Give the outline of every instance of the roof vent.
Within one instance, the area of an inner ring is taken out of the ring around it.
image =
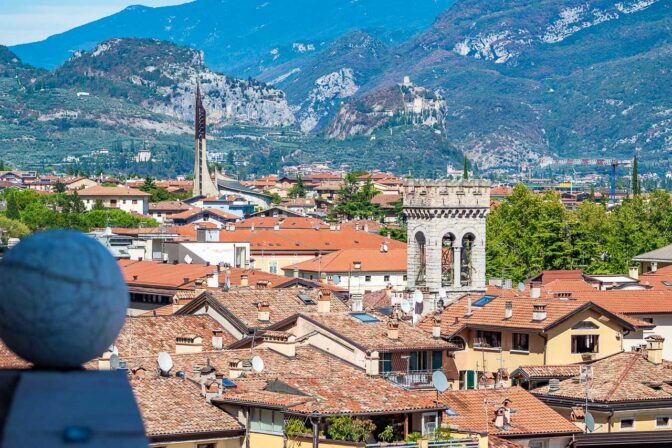
[[[556,378],[552,378],[549,382],[549,392],[557,392],[560,388],[560,380]]]
[[[511,319],[512,317],[513,309],[513,302],[511,301],[506,301],[505,304],[504,315],[504,319]]]

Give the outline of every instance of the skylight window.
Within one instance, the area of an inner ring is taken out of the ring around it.
[[[450,417],[455,417],[460,415],[456,412],[456,411],[451,408],[447,408],[445,411],[446,415]]]
[[[379,319],[374,316],[367,313],[351,313],[351,316],[355,318],[364,323],[372,323],[379,322]]]
[[[475,301],[472,305],[476,307],[483,307],[489,303],[497,297],[498,296],[492,295],[485,295]]]
[[[316,303],[312,298],[304,294],[299,294],[298,297],[305,305],[315,305]]]
[[[662,284],[665,286],[670,287],[672,286],[672,282],[664,280],[663,279]]]
[[[227,378],[222,378],[221,382],[223,387],[226,388],[235,388],[238,386],[233,381]]]

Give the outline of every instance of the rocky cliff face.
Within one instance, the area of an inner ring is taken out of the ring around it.
[[[164,42],[147,39],[113,39],[102,43],[89,52],[78,52],[62,67],[57,70],[45,82],[52,86],[78,85],[83,89],[133,99],[152,111],[187,121],[193,120],[193,107],[196,83],[201,82],[205,106],[208,111],[209,123],[219,125],[243,123],[269,127],[289,126],[294,122],[294,116],[282,91],[254,80],[240,80],[214,72],[205,66],[202,52]]]

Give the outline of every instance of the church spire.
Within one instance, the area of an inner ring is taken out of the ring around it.
[[[206,139],[206,112],[202,102],[201,94],[200,89],[200,82],[197,81],[197,86],[195,104],[195,140]]]

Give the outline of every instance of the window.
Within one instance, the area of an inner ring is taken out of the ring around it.
[[[571,343],[572,345],[572,353],[576,354],[587,353],[597,353],[599,349],[598,350],[598,345],[599,335],[572,335]]]
[[[366,275],[365,278],[365,282],[371,282],[371,277],[370,275]]]
[[[662,428],[666,429],[670,427],[670,417],[666,416],[661,416],[663,417],[656,417],[656,428],[662,429]]]
[[[487,331],[478,330],[476,334],[474,346],[478,348],[501,348],[501,332]]]
[[[634,418],[626,418],[620,420],[620,429],[621,431],[634,430],[635,426],[635,422]]]
[[[438,370],[442,368],[443,360],[443,352],[441,351],[433,351],[432,354],[432,370]]]
[[[403,275],[403,281],[406,282],[407,280],[407,275]]]
[[[136,200],[132,200],[132,204],[136,204],[139,202]]]
[[[283,414],[278,411],[263,409],[253,408],[251,414],[250,430],[254,432],[262,432],[267,433],[282,434],[283,430]]]
[[[640,319],[648,323],[653,324],[654,322],[653,318],[647,317],[642,318]]]
[[[215,444],[209,443],[207,444],[197,444],[197,448],[215,448]]]
[[[430,369],[428,363],[429,361],[428,352],[424,351],[419,351],[415,352],[411,352],[410,357],[410,371],[425,371]]]
[[[423,436],[429,436],[434,434],[438,426],[438,413],[422,413],[422,432]]]
[[[531,448],[548,448],[548,441],[546,440],[532,440],[531,442],[530,440],[528,447]]]
[[[518,351],[522,351],[529,352],[529,335],[524,333],[513,333],[512,350]]]
[[[389,282],[390,280],[390,275],[384,275],[384,279],[383,277],[384,282]]]
[[[382,353],[380,354],[379,365],[379,372],[382,373],[387,372],[391,372],[392,370],[392,353]]]
[[[448,342],[456,346],[458,351],[464,350],[466,347],[466,343],[464,339],[460,336],[454,336],[450,338],[449,337]]]
[[[590,321],[583,321],[578,323],[571,327],[572,330],[583,329],[598,329],[599,327],[594,323]]]
[[[269,272],[272,274],[277,274],[277,261],[270,261],[269,264]]]

